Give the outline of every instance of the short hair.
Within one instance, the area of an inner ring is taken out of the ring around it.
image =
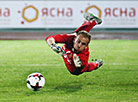
[[[80,35],[84,35],[82,36],[89,39],[88,45],[91,39],[91,34],[88,32],[84,30],[80,30],[82,31],[77,32],[77,36]]]

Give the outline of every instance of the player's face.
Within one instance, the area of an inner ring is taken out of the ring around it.
[[[77,36],[74,42],[74,48],[79,52],[85,50],[85,49],[88,45],[89,39],[88,38],[83,36],[83,34],[82,36],[81,34]]]

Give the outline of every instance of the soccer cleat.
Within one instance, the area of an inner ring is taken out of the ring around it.
[[[101,24],[102,22],[103,21],[99,18],[93,15],[92,13],[87,12],[84,14],[84,18],[88,21],[95,20],[97,24]]]
[[[96,70],[103,65],[103,60],[101,59],[97,60],[95,63],[99,64],[98,65],[97,68],[93,69]]]

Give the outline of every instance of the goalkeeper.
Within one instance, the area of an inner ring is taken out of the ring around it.
[[[95,25],[103,23],[102,22],[102,20],[92,14],[88,13],[86,13],[85,12],[84,17],[87,21],[85,22],[77,29],[72,33],[70,34],[63,34],[53,35],[49,36],[45,39],[47,43],[51,48],[51,49],[59,54],[63,57],[64,61],[65,64],[69,72],[74,75],[79,75],[83,73],[84,72],[90,72],[96,69],[97,69],[102,66],[103,62],[101,59],[94,62],[88,62],[89,56],[89,44],[91,39],[91,35],[88,33]],[[58,43],[62,43],[64,44],[62,48],[56,44]]]

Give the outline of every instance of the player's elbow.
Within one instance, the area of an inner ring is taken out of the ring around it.
[[[49,46],[50,46],[50,45],[55,43],[55,39],[51,36],[47,36],[49,37],[46,37],[45,41],[46,41]]]
[[[45,42],[46,41],[51,37],[49,36],[45,38]]]

